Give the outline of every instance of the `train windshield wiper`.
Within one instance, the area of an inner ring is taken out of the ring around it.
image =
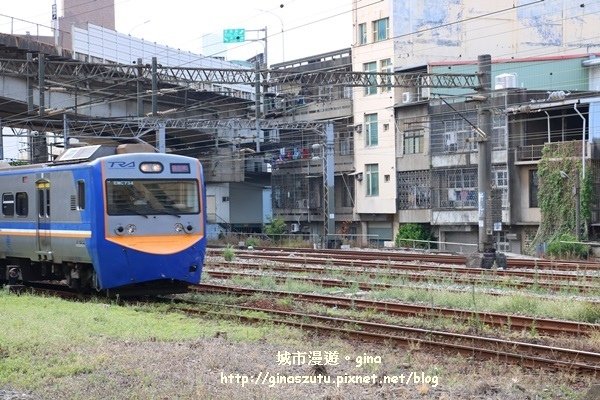
[[[177,209],[171,206],[168,206],[164,207],[163,211],[167,214],[175,216],[178,218],[181,218],[181,214],[180,216],[176,211]]]
[[[147,219],[149,218],[148,215],[140,211],[134,207],[126,207],[125,210],[134,213],[134,214],[142,216]]]

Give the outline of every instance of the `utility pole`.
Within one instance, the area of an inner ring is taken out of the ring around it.
[[[255,73],[255,120],[256,148],[256,152],[259,153],[260,151],[260,133],[259,135],[260,127],[260,104],[261,84],[260,80],[261,76],[260,69],[260,63],[257,57],[255,61],[256,70]]]
[[[28,115],[32,115],[34,112],[34,100],[33,87],[35,75],[34,75],[33,53],[27,53],[27,84],[26,82],[27,90],[27,109]]]
[[[155,117],[157,116],[158,107],[157,106],[158,98],[157,100],[158,91],[158,87],[157,64],[157,58],[152,56],[151,74],[152,92],[151,96],[152,108],[152,116]]]
[[[137,94],[136,98],[137,102],[137,117],[144,117],[143,96],[143,73],[142,58],[137,58],[137,71],[136,90]]]
[[[66,151],[69,147],[69,131],[68,118],[66,113],[63,113],[63,134],[64,150]]]
[[[581,199],[580,192],[580,182],[579,171],[574,170],[574,177],[574,188],[573,188],[575,200],[575,232],[576,240],[578,243],[581,239],[580,213],[580,203]],[[585,146],[585,142],[583,142],[582,145]],[[582,165],[586,162],[583,160]]]
[[[325,125],[325,143],[323,151],[323,163],[324,202],[325,222],[324,226],[325,230],[324,234],[326,243],[328,247],[333,247],[332,243],[335,236],[335,189],[334,182],[335,176],[334,172],[335,168],[334,147],[334,128],[333,123],[330,122]]]
[[[490,220],[490,210],[488,206],[490,195],[491,150],[489,144],[489,139],[493,130],[490,105],[491,85],[491,56],[488,54],[478,56],[478,74],[480,87],[477,91],[481,94],[482,101],[478,109],[478,134],[477,138],[478,148],[478,246],[479,252],[484,252],[491,247],[490,229],[488,225]]]

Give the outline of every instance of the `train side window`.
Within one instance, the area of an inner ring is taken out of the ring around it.
[[[49,217],[50,217],[50,190],[48,189],[45,190],[46,194],[46,216]]]
[[[38,203],[39,217],[50,217],[50,190],[48,189],[38,189]]]
[[[16,194],[15,203],[16,215],[21,216],[27,216],[28,214],[28,196],[26,192],[17,192]]]
[[[44,208],[45,200],[44,191],[43,189],[39,189],[38,192],[38,215],[41,217],[45,216],[44,215]]]
[[[77,180],[77,207],[80,211],[81,210],[85,209],[85,205],[86,201],[85,196],[85,183],[83,180],[79,180],[78,182]]]
[[[13,193],[3,193],[2,196],[2,214],[5,216],[14,216],[14,197]]]

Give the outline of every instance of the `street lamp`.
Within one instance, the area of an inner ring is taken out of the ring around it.
[[[282,18],[278,15],[268,10],[262,9],[256,9],[256,10],[273,15],[274,16],[278,19],[279,19],[281,27],[281,31],[282,51],[282,63],[285,59],[285,54],[284,33],[284,26]],[[283,8],[284,4],[281,4],[280,7]]]
[[[574,176],[575,174],[573,192],[575,196],[575,231],[576,241],[580,241],[581,237],[580,220],[580,185],[579,172],[575,170]],[[560,174],[563,179],[571,180],[570,176],[565,172],[561,170]]]

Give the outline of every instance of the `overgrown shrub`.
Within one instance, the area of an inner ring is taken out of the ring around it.
[[[245,244],[246,246],[255,248],[259,246],[259,241],[257,238],[250,236],[245,240]]]
[[[222,254],[225,260],[229,262],[229,261],[233,261],[235,258],[235,251],[231,245],[227,245],[223,250]]]
[[[576,237],[570,234],[562,234],[550,242],[547,247],[546,254],[551,257],[558,258],[576,258],[578,259],[587,258],[590,250],[590,246],[580,243],[564,243],[567,242],[576,242]]]
[[[265,225],[264,229],[264,233],[266,234],[274,240],[277,241],[281,240],[281,236],[287,231],[287,225],[283,219],[276,217],[270,223]]]
[[[417,240],[426,241],[434,240],[431,231],[423,225],[413,223],[401,224],[395,239],[395,245],[398,247],[405,247],[428,248],[432,247],[433,243],[415,241]]]

